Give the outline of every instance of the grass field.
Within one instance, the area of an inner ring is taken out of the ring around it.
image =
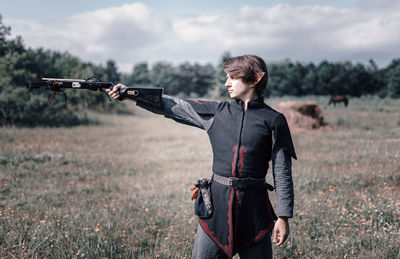
[[[190,258],[197,222],[193,214],[190,187],[200,177],[209,177],[211,169],[211,148],[205,132],[138,110],[132,103],[128,106],[136,115],[94,115],[103,125],[68,128],[0,128],[0,258],[172,258]],[[274,248],[275,258],[400,258],[400,100],[382,99],[367,97],[350,100],[349,107],[327,107],[327,97],[307,97],[319,102],[327,122],[335,125],[334,130],[292,134],[299,159],[292,164],[295,189],[295,217],[290,221],[292,234],[284,247]],[[270,100],[272,104],[287,98]]]

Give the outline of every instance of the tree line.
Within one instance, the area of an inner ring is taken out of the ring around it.
[[[369,65],[355,64],[348,62],[333,62],[323,61],[318,64],[294,62],[287,60],[277,63],[268,63],[269,81],[266,92],[266,96],[281,96],[288,95],[295,96],[318,95],[344,95],[356,97],[364,95],[377,95],[383,97],[400,98],[400,59],[394,59],[386,68],[378,68],[374,61],[370,60]],[[194,97],[217,98],[227,95],[224,86],[227,77],[222,68],[223,61],[230,57],[230,53],[224,53],[218,66],[193,64],[185,63],[175,66],[171,64],[162,62],[154,64],[150,70],[148,63],[140,63],[135,65],[131,73],[122,76],[123,82],[129,85],[139,84],[160,86],[165,88],[168,94]]]
[[[93,75],[106,81],[119,82],[129,85],[154,86],[163,87],[166,94],[183,97],[215,99],[228,98],[225,86],[226,75],[222,68],[223,62],[231,56],[229,52],[223,53],[216,68],[211,64],[202,64],[185,62],[177,65],[166,62],[160,62],[150,65],[145,62],[134,64],[131,73],[120,73],[114,60],[107,60],[104,65],[85,62],[67,52],[62,52],[50,50],[25,48],[21,36],[14,39],[6,39],[10,34],[11,28],[3,24],[0,14],[0,125],[35,126],[41,125],[54,126],[68,126],[91,122],[86,115],[87,110],[115,111],[121,104],[109,103],[104,95],[96,94],[83,90],[68,91],[68,105],[64,108],[63,97],[59,96],[54,100],[52,105],[48,105],[48,99],[51,92],[43,90],[29,90],[23,87],[26,82],[40,81],[42,77],[69,78],[87,78]],[[367,65],[348,62],[333,62],[323,61],[318,64],[294,62],[287,60],[277,63],[268,63],[269,79],[266,96],[275,96],[292,95],[296,96],[313,95],[346,95],[350,96],[377,95],[383,97],[400,98],[400,59],[394,59],[387,67],[379,68],[372,59]]]

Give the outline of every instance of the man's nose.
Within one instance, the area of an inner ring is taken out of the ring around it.
[[[230,87],[231,86],[231,82],[229,78],[226,80],[225,87]]]

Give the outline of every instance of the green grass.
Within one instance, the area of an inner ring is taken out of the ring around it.
[[[147,113],[129,105],[136,115],[97,115],[96,119],[103,124],[69,128],[0,128],[0,257],[11,258],[53,257],[58,258],[190,258],[197,223],[193,213],[190,188],[199,177],[209,177],[211,169],[211,148],[205,132]],[[334,125],[333,130],[292,133],[299,159],[292,163],[295,189],[295,216],[291,221],[291,235],[284,247],[274,248],[276,258],[395,258],[399,256],[400,232],[400,127],[400,101],[370,97],[350,99],[349,107],[327,106],[328,98],[310,96],[299,100],[315,100],[320,104],[326,121]],[[272,104],[288,98],[267,100]]]

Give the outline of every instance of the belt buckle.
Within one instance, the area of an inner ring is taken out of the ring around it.
[[[229,177],[228,180],[228,186],[231,187],[232,187],[232,181],[233,181],[232,177]]]

